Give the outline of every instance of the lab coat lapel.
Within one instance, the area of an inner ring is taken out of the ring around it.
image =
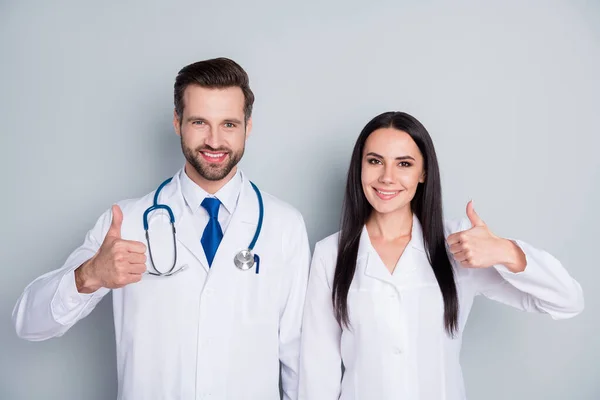
[[[249,273],[249,271],[241,271],[234,267],[233,257],[241,250],[247,249],[254,235],[258,223],[259,211],[258,200],[256,194],[249,181],[242,172],[242,185],[237,205],[227,229],[216,253],[213,262],[212,268],[225,269],[238,272]]]
[[[171,183],[164,188],[159,197],[159,202],[170,205],[175,217],[175,224],[177,241],[190,251],[208,273],[208,263],[200,241],[201,237],[198,235],[198,231],[193,225],[193,219],[190,209],[186,206],[184,198],[181,190],[180,175],[184,170],[180,170],[174,177]]]
[[[411,238],[399,260],[393,273],[394,278],[400,278],[400,281],[405,283],[411,279],[419,267],[419,260],[417,256],[418,252],[424,252],[424,245],[422,228],[420,222],[414,213],[411,234]]]
[[[177,235],[178,241],[189,250],[200,263],[207,273],[209,271],[207,258],[201,243],[201,236],[199,236],[198,231],[193,224],[193,219],[186,206],[183,213],[179,218],[179,224],[176,225]]]
[[[370,241],[367,229],[365,224],[362,231],[359,244],[359,249],[357,259],[357,264],[364,264],[364,274],[372,278],[388,283],[392,283],[392,276],[380,260],[379,256],[373,247]]]

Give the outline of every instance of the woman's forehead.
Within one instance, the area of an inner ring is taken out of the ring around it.
[[[367,138],[364,149],[365,153],[374,152],[384,157],[388,157],[395,158],[400,156],[409,155],[414,157],[421,154],[420,153],[418,146],[409,134],[403,131],[393,128],[382,128],[375,131]]]

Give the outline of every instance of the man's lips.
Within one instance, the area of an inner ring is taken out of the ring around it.
[[[227,152],[209,151],[203,150],[205,151],[200,151],[200,153],[205,160],[211,163],[220,163],[224,161],[227,157],[229,153]]]

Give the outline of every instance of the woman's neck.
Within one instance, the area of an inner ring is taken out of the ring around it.
[[[390,213],[380,213],[374,210],[368,218],[366,225],[370,237],[381,239],[385,241],[393,241],[403,237],[410,236],[412,231],[413,217],[412,211],[409,204],[401,209]]]

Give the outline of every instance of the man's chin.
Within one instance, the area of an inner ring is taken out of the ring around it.
[[[218,181],[223,179],[227,177],[233,168],[229,168],[226,166],[222,166],[216,167],[213,165],[202,165],[202,167],[200,170],[196,169],[200,176],[207,180],[212,181]]]

